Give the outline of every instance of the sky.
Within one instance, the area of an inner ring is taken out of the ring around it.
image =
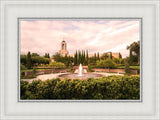
[[[101,54],[105,52],[119,52],[121,53],[123,58],[130,55],[129,54],[129,50],[126,49],[127,46],[136,41],[140,41],[140,22],[137,20],[131,19],[133,20],[127,20],[123,19],[121,20],[31,20],[21,20],[20,25],[20,32],[21,50],[21,54],[25,54],[29,51],[32,53],[37,53],[41,55],[42,57],[45,53],[49,53],[50,55],[51,56],[57,52],[61,49],[61,43],[63,39],[66,41],[67,45],[67,49],[69,52],[69,54],[73,54],[78,50],[88,50],[89,54],[93,54],[98,52]]]

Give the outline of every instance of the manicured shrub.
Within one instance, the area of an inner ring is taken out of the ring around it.
[[[96,99],[111,100],[115,100],[120,99],[118,100],[130,99],[128,100],[135,99],[139,99],[140,97],[140,78],[138,75],[134,76],[129,76],[125,75],[127,76],[111,76],[99,78],[100,79],[89,78],[85,80],[80,80],[76,79],[72,80],[70,79],[60,80],[60,78],[43,81],[39,80],[37,81],[33,81],[32,83],[24,82],[26,81],[21,81],[21,99],[74,99],[78,100],[83,99]]]

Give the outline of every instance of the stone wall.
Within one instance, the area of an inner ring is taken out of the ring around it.
[[[51,70],[46,70],[36,71],[36,74],[39,75],[45,74],[58,73],[64,73],[69,71],[71,69],[49,69]],[[34,73],[31,71],[26,71],[25,74],[25,76],[32,75]]]
[[[74,71],[80,67],[78,66],[73,66],[73,69]],[[88,66],[81,66],[84,68],[82,69],[86,69],[88,72]]]
[[[91,69],[95,72],[107,72],[120,73],[125,73],[125,70],[123,69]],[[131,73],[132,71],[135,75],[136,74],[139,72],[137,70],[131,70]]]
[[[37,71],[36,74],[39,75],[45,74],[58,73],[63,73],[68,72],[71,70],[69,69],[51,69],[49,70],[45,70]],[[122,74],[126,72],[125,71],[124,69],[98,69],[94,68],[96,69],[91,69],[95,72],[109,72],[118,73]],[[34,73],[31,71],[26,71],[25,74],[25,76],[31,75]],[[135,74],[137,74],[139,72],[136,70],[130,70]],[[87,67],[83,67],[83,69],[87,69],[88,71]],[[75,69],[79,68],[77,67],[73,68]]]

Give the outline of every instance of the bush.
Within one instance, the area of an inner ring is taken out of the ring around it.
[[[89,63],[88,68],[88,72],[93,72],[92,68],[93,68]]]
[[[107,77],[103,77],[98,79],[90,78],[83,80],[73,79],[75,80],[68,79],[62,80],[58,79],[60,78],[43,81],[40,80],[36,81],[31,82],[33,83],[28,83],[24,81],[21,81],[21,99],[104,99],[108,100],[121,99],[139,99],[140,97],[140,77],[138,76],[109,76]]]
[[[111,59],[105,59],[107,60],[103,60],[97,61],[97,67],[104,68],[115,68],[116,66],[115,62]]]
[[[126,58],[125,63],[125,73],[130,73],[131,72],[128,61]]]
[[[37,71],[36,67],[33,67],[33,71],[32,69],[33,75],[36,75],[36,71]]]
[[[64,63],[53,61],[55,62],[52,62],[48,65],[53,67],[56,68],[65,68],[65,64]]]
[[[26,70],[27,68],[22,64],[20,64],[20,69],[22,70]]]
[[[21,72],[21,76],[24,76],[25,74],[25,72]]]

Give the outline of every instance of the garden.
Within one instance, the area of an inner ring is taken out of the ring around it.
[[[84,51],[77,50],[73,56],[66,56],[68,55],[63,56],[57,53],[50,57],[49,53],[45,53],[45,55],[41,56],[36,53],[30,53],[29,51],[27,55],[24,54],[20,56],[21,60],[20,71],[21,75],[20,88],[20,95],[22,100],[25,99],[31,100],[34,99],[42,100],[51,99],[61,100],[66,99],[79,100],[83,99],[84,100],[92,99],[107,100],[136,100],[140,99],[140,66],[139,41],[133,43],[126,48],[131,52],[129,56],[123,59],[122,56],[119,52],[119,56],[117,58],[112,56],[112,52],[104,53],[100,56],[100,54],[96,53],[92,56],[88,56],[88,50]],[[45,75],[46,80],[38,79],[38,74],[42,73],[42,78],[44,78],[43,74],[48,74],[49,78]],[[60,76],[67,76],[72,74],[71,78],[67,77],[60,78]],[[79,69],[75,70],[73,69],[75,66],[79,66]],[[87,74],[84,72],[83,66],[85,66]],[[76,71],[81,71],[82,74],[77,74]],[[99,70],[102,73],[95,73]],[[84,79],[83,76],[89,76]],[[80,69],[81,65],[81,70]]]

